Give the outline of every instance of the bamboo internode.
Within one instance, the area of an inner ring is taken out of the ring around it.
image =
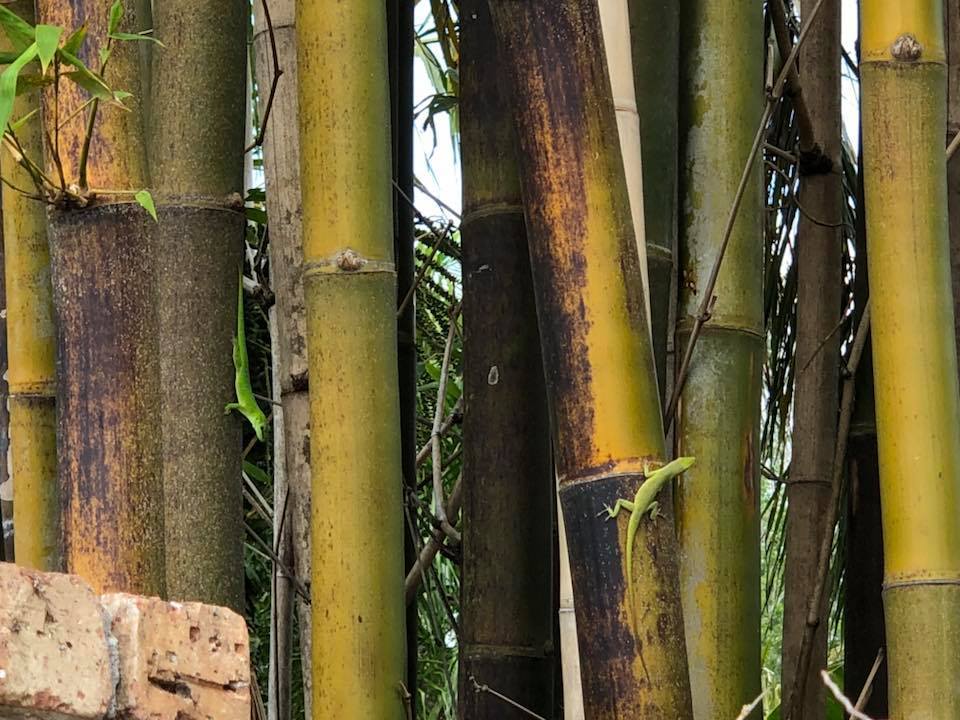
[[[960,479],[960,409],[948,239],[945,157],[944,153],[946,78],[941,1],[927,0],[900,3],[877,0],[863,0],[861,13],[863,63],[861,67],[864,173],[871,298],[873,313],[873,350],[884,544],[884,596],[890,677],[890,710],[892,719],[928,720],[960,716],[960,693],[954,680],[960,672]]]
[[[404,680],[403,540],[401,522],[402,480],[399,418],[395,271],[393,249],[390,126],[385,8],[380,0],[355,0],[348,3],[320,3],[304,0],[297,5],[299,102],[303,217],[304,286],[310,380],[310,457],[312,477],[312,660],[314,717],[402,719],[405,713],[399,689]]]

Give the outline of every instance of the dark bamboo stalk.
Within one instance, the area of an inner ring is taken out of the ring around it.
[[[840,334],[834,331],[841,317],[842,259],[842,179],[838,172],[815,172],[801,163],[799,200],[805,211],[800,214],[797,252],[798,264],[796,378],[793,444],[787,514],[782,676],[788,719],[823,717],[825,696],[819,672],[826,667],[827,623],[821,621],[812,639],[812,653],[806,677],[796,678],[811,590],[816,584],[819,548],[829,507],[837,433]],[[824,4],[800,53],[800,76],[807,94],[819,100],[807,110],[810,127],[831,167],[841,168],[840,69],[840,3],[835,1]],[[830,596],[824,592],[819,612],[822,618]],[[803,689],[802,697],[791,697],[794,687]],[[810,3],[805,1],[801,11],[808,11]]]
[[[464,187],[462,233],[464,260],[464,395],[464,522],[461,603],[460,717],[466,720],[520,716],[490,694],[474,692],[470,678],[494,688],[537,713],[549,717],[554,705],[553,511],[554,479],[551,469],[549,426],[533,288],[507,88],[486,1],[468,0],[462,5],[461,120]]]

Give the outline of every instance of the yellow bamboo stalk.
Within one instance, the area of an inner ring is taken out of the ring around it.
[[[10,464],[14,488],[15,557],[19,564],[42,570],[59,570],[59,515],[56,468],[55,369],[55,330],[45,206],[4,184],[2,188],[5,278],[7,307],[9,410],[10,420]],[[28,157],[41,158],[43,147],[40,125],[37,121],[23,125],[17,136]],[[27,173],[6,153],[2,160],[3,177],[16,187],[30,189],[33,183]],[[35,92],[18,96],[14,106],[13,119],[23,117],[40,106]],[[34,3],[30,0],[20,0],[8,7],[29,22],[34,23]]]
[[[57,430],[58,474],[61,491],[62,533],[66,569],[83,577],[99,592],[122,591],[161,595],[165,592],[160,436],[161,425],[156,295],[152,238],[156,223],[128,196],[101,194],[90,206],[47,209],[54,297],[58,327]],[[89,148],[86,178],[90,187],[135,191],[149,185],[140,105],[140,57],[138,48],[130,43],[115,44],[106,75],[107,83],[131,93],[126,111],[101,103]],[[111,0],[81,0],[69,3],[39,0],[38,16],[46,23],[72,29],[87,25],[87,44],[80,54],[95,59],[107,40]],[[79,120],[62,124],[57,140],[64,174],[72,182],[83,183],[79,172],[87,124],[80,109],[89,96],[69,82],[61,82],[57,99],[60,119],[79,111]],[[48,87],[44,100],[44,125],[51,129],[55,120],[54,92]],[[137,29],[137,18],[128,6],[121,30]],[[48,175],[58,177],[50,153],[46,153]]]
[[[678,531],[681,547],[681,588],[695,718],[736,717],[742,706],[757,697],[760,687],[760,603],[759,436],[761,374],[764,348],[762,291],[763,245],[762,177],[757,163],[740,209],[714,292],[717,301],[692,355],[689,374],[678,409],[676,439],[678,455],[693,455],[698,459],[678,488]],[[683,154],[681,158],[680,289],[676,344],[686,346],[724,236],[724,230],[763,107],[763,37],[752,5],[721,0],[695,0],[683,5],[680,105]]]
[[[640,132],[640,122],[635,93],[628,6],[625,0],[599,0],[598,4],[606,58],[617,122],[618,133],[643,285],[648,325],[650,321],[650,306],[645,227]],[[559,627],[563,668],[564,713],[568,720],[581,720],[584,716],[583,698],[574,599],[566,537],[558,496],[559,608]]]
[[[398,686],[404,679],[403,535],[400,520],[402,478],[400,456],[395,275],[392,240],[390,118],[386,60],[385,7],[380,0],[353,0],[348,3],[322,3],[300,0],[297,9],[304,269],[311,414],[312,527],[313,715],[319,717],[401,719],[405,713]]]
[[[42,570],[59,570],[58,544],[59,517],[56,466],[55,370],[55,331],[45,206],[4,184],[2,188],[5,275],[7,307],[9,408],[10,422],[10,464],[14,486],[15,557],[19,564]],[[26,153],[33,158],[41,157],[43,146],[39,121],[22,126],[18,138]],[[30,189],[33,183],[27,173],[6,154],[2,161],[4,178],[16,187]],[[40,103],[36,94],[23,94],[15,101],[13,118],[18,119],[37,109]],[[33,2],[21,1],[9,7],[29,22],[34,22]]]
[[[663,459],[665,451],[658,393],[635,236],[633,230],[622,160],[614,141],[617,125],[606,69],[596,3],[570,0],[498,0],[489,4],[495,27],[514,85],[514,106],[531,259],[554,434],[555,458],[569,549],[581,660],[585,716],[595,720],[652,717],[686,718],[691,716],[686,656],[680,610],[676,548],[669,488],[661,496],[669,515],[656,523],[642,523],[635,539],[632,567],[626,566],[627,520],[616,526],[597,517],[604,504],[634,493],[642,479],[644,459]],[[644,578],[628,592],[628,577]]]
[[[960,480],[960,406],[949,257],[945,155],[946,70],[942,3],[938,0],[863,0],[861,7],[861,63],[863,150],[869,273],[873,318],[873,349],[884,545],[884,598],[889,664],[890,718],[926,720],[960,717],[960,691],[955,680],[960,673]]]

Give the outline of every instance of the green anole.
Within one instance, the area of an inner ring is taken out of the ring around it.
[[[613,508],[607,507],[597,515],[607,514],[609,519],[616,518],[621,510],[626,510],[631,513],[628,524],[627,533],[626,558],[627,589],[629,597],[633,598],[633,589],[632,578],[633,572],[632,555],[635,538],[642,516],[649,512],[652,521],[659,515],[659,504],[656,500],[657,495],[665,484],[691,467],[696,459],[692,457],[681,457],[655,470],[647,463],[644,467],[644,481],[637,490],[633,501],[618,499]]]
[[[260,441],[264,440],[264,431],[267,421],[266,417],[257,403],[253,393],[249,372],[249,362],[245,339],[245,329],[243,305],[243,280],[241,271],[239,279],[237,319],[237,333],[233,340],[233,358],[235,369],[235,386],[237,402],[229,403],[225,406],[225,413],[236,410],[246,417]]]

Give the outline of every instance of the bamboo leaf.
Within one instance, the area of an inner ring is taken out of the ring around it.
[[[162,47],[165,47],[161,41],[149,34],[117,32],[109,35],[110,38],[121,41],[147,41],[152,42]]]
[[[144,189],[139,191],[135,194],[135,198],[138,204],[145,209],[155,222],[158,222],[158,218],[153,198],[150,192]]]
[[[29,47],[22,53],[20,57],[0,74],[0,128],[5,130],[13,109],[13,105],[16,97],[17,81],[20,71],[37,56],[37,47],[35,43],[31,43]]]
[[[121,0],[115,0],[110,10],[108,29],[108,34],[112,35],[117,32],[123,17],[123,6]]]
[[[86,37],[87,27],[86,22],[68,37],[61,50],[75,56],[79,51]]]
[[[39,113],[39,108],[35,108],[35,109],[28,113],[23,117],[16,121],[11,123],[11,127],[15,132],[20,130],[29,120]]]
[[[17,15],[2,5],[0,5],[0,25],[16,50],[21,53],[25,51],[34,42],[34,30],[30,25]]]
[[[255,480],[262,485],[269,486],[271,483],[270,477],[258,466],[248,461],[243,461],[243,472]]]
[[[17,85],[17,96],[52,84],[56,81],[53,77],[32,73],[21,73],[18,78]]]
[[[102,78],[90,71],[82,61],[61,47],[58,51],[59,56],[64,63],[74,68],[74,72],[66,73],[67,77],[95,97],[108,101],[113,99],[113,94]]]
[[[109,90],[90,73],[86,73],[79,71],[72,71],[64,74],[64,76],[95,97],[102,100],[111,101],[113,97]]]
[[[46,73],[47,68],[54,57],[58,48],[60,38],[63,32],[62,28],[55,26],[40,24],[35,27],[35,38],[42,72]]]
[[[20,54],[21,53],[15,52],[0,52],[0,65],[8,65],[16,61]]]

